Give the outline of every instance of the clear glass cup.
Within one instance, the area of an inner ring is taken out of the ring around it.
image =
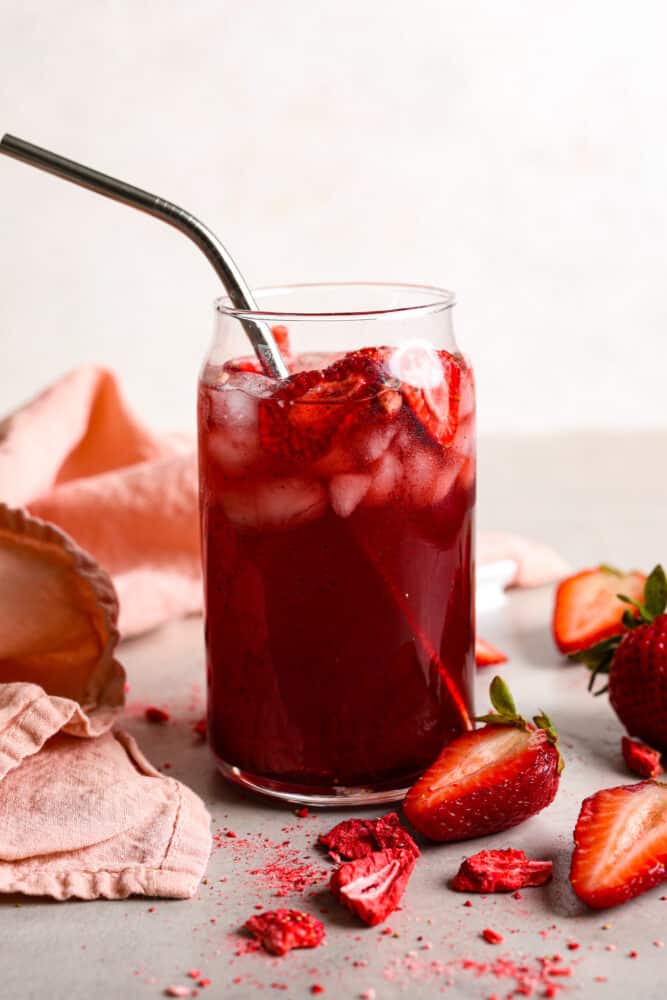
[[[200,377],[198,414],[202,543],[205,586],[209,741],[222,773],[241,785],[291,801],[321,805],[397,800],[451,739],[471,726],[474,661],[474,590],[475,405],[472,369],[456,347],[452,326],[453,294],[439,288],[376,284],[325,284],[269,289],[258,293],[259,312],[238,311],[226,300],[217,301],[214,341]],[[279,382],[262,375],[241,324],[246,316],[271,324],[291,373]]]

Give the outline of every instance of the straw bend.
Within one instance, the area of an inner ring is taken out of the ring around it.
[[[5,134],[0,141],[0,151],[4,154],[158,218],[185,234],[197,245],[207,258],[220,278],[235,308],[252,310],[256,308],[250,289],[229,253],[211,230],[189,212],[158,196],[9,134]],[[274,377],[285,378],[288,372],[270,328],[267,324],[245,318],[241,320],[264,371]]]

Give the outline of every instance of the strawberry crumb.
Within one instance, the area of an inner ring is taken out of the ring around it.
[[[147,912],[151,913],[155,913],[156,911],[156,907],[154,906],[150,906],[152,907],[149,907]]]
[[[375,989],[371,987],[367,989],[360,994],[360,1000],[376,1000],[377,995]]]
[[[567,943],[567,948],[572,951],[577,950],[580,948],[580,944],[575,941],[571,941]]]
[[[473,905],[471,900],[466,900],[463,904],[464,907],[468,907],[469,909]]]
[[[237,834],[233,831],[232,830],[228,830],[225,834],[227,838],[236,838]]]
[[[147,721],[151,723],[158,723],[156,724],[164,723],[170,720],[170,715],[167,711],[155,706],[148,706],[145,710],[144,714]]]
[[[201,719],[193,726],[192,731],[195,735],[199,736],[205,739],[207,734],[207,723],[205,717]]]
[[[607,976],[601,975],[596,975],[593,979],[597,982],[607,982],[608,980]]]
[[[660,948],[664,947],[664,942],[661,940],[657,940],[657,939],[653,941],[653,945],[658,948]]]
[[[519,900],[523,898],[522,893],[519,891],[515,891],[513,894],[513,898],[517,900]]]
[[[637,951],[633,949],[628,953],[628,957],[635,959],[638,958],[638,953]]]
[[[296,816],[300,818],[304,818],[308,817],[309,813],[309,809],[307,807],[303,807],[296,810]]]
[[[212,981],[209,977],[203,977],[197,981],[197,986],[204,988],[210,986]]]
[[[191,990],[189,987],[174,985],[168,985],[164,991],[165,995],[172,997],[191,997]]]
[[[558,989],[555,985],[551,984],[546,986],[543,995],[546,998],[553,998],[557,996],[557,989]]]
[[[503,935],[497,932],[490,928],[485,928],[481,933],[484,940],[491,944],[498,944],[503,943],[504,939]]]
[[[201,974],[201,970],[197,968],[193,968],[188,970],[187,974],[189,978],[196,979],[200,978]]]
[[[319,984],[313,984],[310,988],[310,992],[315,995],[322,994],[326,991],[323,986]]]

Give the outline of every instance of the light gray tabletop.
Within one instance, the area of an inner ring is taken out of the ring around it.
[[[194,788],[206,801],[217,833],[205,883],[192,901],[53,902],[11,896],[0,903],[0,996],[10,998],[158,998],[169,985],[198,987],[187,971],[198,969],[212,984],[198,990],[202,997],[311,996],[318,985],[325,996],[392,998],[402,996],[469,998],[548,995],[538,972],[550,957],[564,971],[558,995],[617,1000],[632,986],[634,995],[649,1000],[664,996],[667,926],[667,893],[655,890],[616,911],[588,912],[575,900],[567,881],[572,832],[582,797],[599,788],[630,781],[620,756],[621,727],[605,700],[587,695],[585,669],[566,665],[555,652],[548,630],[553,588],[511,594],[506,605],[480,621],[480,633],[509,653],[510,662],[501,669],[526,712],[545,707],[559,726],[567,766],[555,804],[515,830],[479,842],[425,847],[400,910],[377,928],[362,927],[329,897],[323,880],[331,867],[314,845],[319,832],[350,815],[378,815],[378,810],[315,811],[299,819],[292,808],[253,798],[225,783],[215,771],[204,746],[190,730],[204,708],[202,620],[192,619],[123,645],[121,652],[131,686],[125,725],[152,761]],[[481,446],[480,526],[526,533],[554,544],[576,567],[599,560],[647,569],[667,552],[663,527],[667,501],[667,474],[663,461],[667,434],[627,435],[583,434],[566,438],[488,438]],[[523,890],[520,900],[506,894],[468,899],[446,887],[464,856],[487,846],[523,848],[530,856],[554,859],[554,879],[547,888]],[[238,928],[257,908],[298,906],[322,916],[327,928],[327,945],[275,959],[262,952],[247,953]],[[162,727],[145,723],[140,705],[167,704],[173,720]],[[299,867],[304,883],[303,893],[278,895]],[[478,671],[478,706],[485,707],[489,672]],[[487,944],[479,935],[488,926],[505,936],[501,945]]]

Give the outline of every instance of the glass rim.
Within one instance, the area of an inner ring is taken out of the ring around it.
[[[331,289],[391,289],[395,291],[416,292],[424,293],[427,301],[382,309],[356,310],[312,310],[306,311],[284,310],[271,310],[236,308],[226,294],[214,300],[215,311],[236,319],[247,319],[270,322],[306,320],[371,319],[406,315],[421,315],[440,312],[453,307],[456,303],[454,292],[434,285],[423,285],[415,283],[359,281],[355,282],[309,282],[260,287],[254,291],[257,296],[272,294],[284,294],[300,290]]]

